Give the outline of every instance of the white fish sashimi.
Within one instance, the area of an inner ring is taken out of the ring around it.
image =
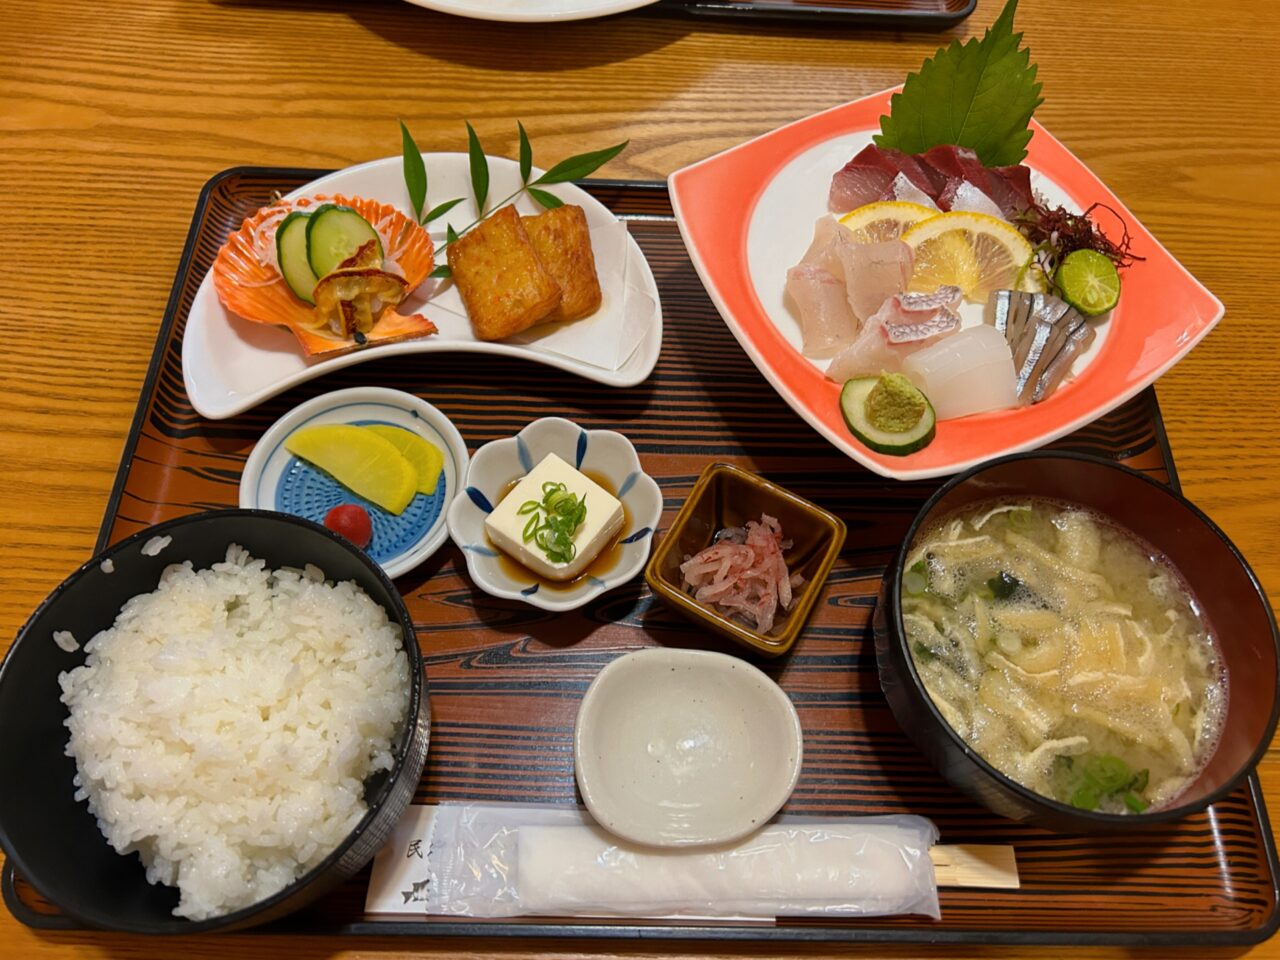
[[[858,333],[859,325],[849,305],[845,285],[841,280],[819,267],[803,262],[787,270],[786,291],[798,310],[803,340],[803,354],[815,358],[830,357],[852,341]]]
[[[899,239],[870,244],[855,243],[840,247],[839,253],[843,267],[843,277],[848,293],[849,302],[855,316],[865,321],[879,310],[887,299],[905,290],[913,270],[914,254],[910,247]]]
[[[876,376],[882,373],[901,372],[904,361],[914,353],[931,343],[931,338],[898,343],[890,342],[887,327],[904,318],[897,297],[889,297],[882,305],[880,309],[865,321],[857,338],[834,357],[826,372],[827,377],[839,383],[861,376]]]
[[[928,397],[938,419],[949,419],[1016,406],[1018,401],[1013,356],[1006,339],[991,326],[983,325],[956,333],[913,353],[903,361],[902,372]]]
[[[840,246],[853,242],[852,236],[848,230],[842,226],[834,216],[827,215],[820,218],[815,222],[813,238],[800,263],[808,264],[822,269],[843,281],[843,267],[836,253]]]

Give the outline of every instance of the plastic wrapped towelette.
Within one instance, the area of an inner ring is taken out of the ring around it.
[[[524,915],[633,917],[684,917],[879,916],[902,914],[939,915],[937,888],[929,849],[938,837],[932,822],[915,816],[848,818],[783,817],[743,840],[717,847],[647,848],[621,841],[601,829],[580,808],[463,804],[435,807],[426,847],[414,906],[431,914],[478,917],[506,917]]]

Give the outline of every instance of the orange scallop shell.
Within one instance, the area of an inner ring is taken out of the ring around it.
[[[294,333],[307,356],[348,352],[362,346],[352,340],[329,335],[327,329],[317,329],[314,309],[294,295],[276,268],[262,263],[257,252],[255,236],[271,231],[265,238],[274,244],[274,231],[268,226],[259,230],[267,219],[282,220],[287,213],[330,202],[352,207],[371,224],[384,226],[378,231],[389,240],[386,253],[406,279],[411,294],[434,268],[434,245],[427,231],[390,205],[363,198],[334,195],[283,200],[259,210],[220,248],[212,268],[214,286],[222,305],[248,321],[286,327]],[[383,343],[418,338],[437,332],[436,326],[422,315],[401,315],[388,308],[367,336],[367,343]]]

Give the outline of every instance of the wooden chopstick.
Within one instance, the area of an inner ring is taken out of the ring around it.
[[[936,845],[929,850],[934,866],[938,887],[951,887],[1005,889],[1018,889],[1020,885],[1014,848],[1006,845],[960,844],[956,845]]]

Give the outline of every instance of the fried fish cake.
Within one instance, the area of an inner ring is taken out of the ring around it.
[[[523,331],[545,319],[561,302],[561,288],[540,260],[515,208],[509,205],[498,210],[447,248],[448,263],[476,335],[480,340],[498,340]]]
[[[539,258],[547,270],[560,286],[563,294],[560,305],[546,317],[546,321],[569,321],[588,316],[598,309],[603,298],[596,270],[587,221],[583,209],[574,205],[565,205],[544,212],[536,216],[524,216],[522,220]]]

